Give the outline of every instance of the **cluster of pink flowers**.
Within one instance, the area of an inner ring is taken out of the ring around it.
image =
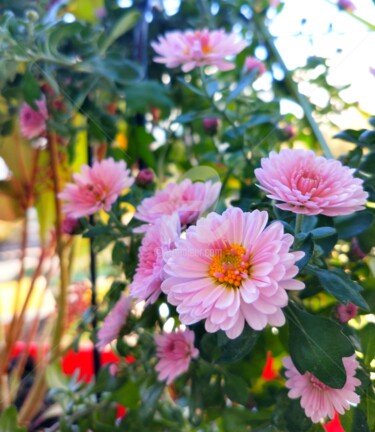
[[[286,370],[286,378],[287,376],[286,386],[289,390],[288,396],[293,399],[301,398],[301,405],[305,412],[306,416],[316,423],[328,416],[332,420],[336,410],[339,414],[343,414],[345,410],[349,410],[351,405],[355,405],[359,403],[360,399],[355,390],[361,383],[359,379],[355,377],[356,369],[360,366],[354,355],[343,359],[343,364],[346,370],[347,378],[344,387],[340,389],[335,389],[328,386],[317,379],[314,375],[309,372],[302,374],[295,367],[290,357],[284,358],[283,363]]]
[[[70,218],[77,219],[95,213],[100,210],[110,211],[113,204],[124,189],[129,187],[133,184],[134,180],[130,175],[130,170],[127,170],[126,163],[122,161],[115,162],[112,157],[99,162],[95,162],[91,168],[87,165],[82,165],[81,169],[81,173],[73,175],[74,183],[68,183],[58,197],[65,201],[63,208],[64,213]]]
[[[164,268],[167,278],[162,284],[162,291],[167,294],[169,303],[176,305],[181,322],[188,325],[204,320],[207,332],[225,331],[229,338],[236,338],[242,333],[245,323],[256,330],[261,330],[268,324],[281,327],[286,321],[281,308],[287,305],[288,301],[286,290],[299,290],[305,287],[303,283],[294,279],[299,270],[294,263],[304,256],[304,252],[289,252],[293,241],[293,236],[284,233],[282,224],[276,221],[266,228],[268,213],[256,211],[245,213],[240,208],[230,208],[222,214],[210,213],[207,217],[199,219],[196,226],[189,227],[186,232],[186,238],[177,240],[175,249],[171,253]]]
[[[32,139],[40,137],[46,132],[48,112],[44,95],[41,100],[35,101],[39,111],[34,110],[31,106],[25,103],[21,105],[20,116],[20,126],[21,132],[24,137],[28,139]]]
[[[176,31],[166,33],[165,36],[160,36],[158,41],[150,44],[159,56],[154,58],[154,62],[163,63],[170,68],[181,66],[184,72],[188,72],[197,67],[209,65],[215,66],[221,70],[225,71],[235,68],[234,64],[227,61],[225,59],[239,53],[246,47],[247,43],[243,40],[239,40],[236,34],[227,34],[222,30],[212,30],[204,29],[193,31],[188,30],[184,32]]]
[[[339,161],[316,156],[313,151],[284,149],[279,153],[271,152],[269,158],[263,158],[261,162],[262,168],[255,169],[255,174],[260,184],[260,188],[267,192],[268,198],[283,202],[275,205],[281,209],[307,215],[315,215],[319,214],[331,216],[347,215],[359,210],[363,210],[369,194],[363,190],[363,180],[352,176],[355,170],[344,166]]]
[[[186,331],[178,330],[172,333],[164,333],[155,337],[157,351],[156,355],[159,360],[155,368],[158,373],[158,377],[161,382],[165,380],[169,386],[178,376],[188,371],[191,360],[199,355],[198,349],[194,347],[194,341],[195,337],[194,332],[187,330]]]

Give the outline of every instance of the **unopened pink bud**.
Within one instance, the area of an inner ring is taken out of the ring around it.
[[[252,72],[252,71],[257,69],[258,74],[259,76],[266,72],[267,69],[263,62],[254,57],[247,57],[245,60],[245,68],[246,68],[248,72]]]
[[[345,323],[346,323],[351,319],[357,316],[358,312],[358,307],[352,303],[347,303],[349,304],[339,304],[336,309],[336,313],[338,318],[340,322]]]
[[[142,169],[138,174],[136,178],[136,184],[143,187],[144,186],[146,186],[152,184],[154,180],[154,174],[152,170],[147,168],[146,169]]]
[[[338,6],[342,9],[352,12],[357,8],[351,0],[338,0]]]
[[[75,233],[76,230],[79,226],[79,221],[76,219],[70,217],[66,217],[63,221],[62,226],[62,233],[65,234],[71,235]]]
[[[217,118],[213,117],[207,117],[202,120],[203,125],[205,132],[211,135],[212,135],[216,134],[219,126],[219,121]]]

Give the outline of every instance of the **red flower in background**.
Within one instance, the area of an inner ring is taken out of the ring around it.
[[[345,431],[342,426],[340,420],[338,413],[336,411],[334,418],[334,419],[323,425],[324,430],[327,432],[345,432]]]
[[[261,376],[264,380],[271,381],[279,377],[278,371],[275,368],[274,364],[274,360],[270,351],[267,352],[266,362],[263,370]]]

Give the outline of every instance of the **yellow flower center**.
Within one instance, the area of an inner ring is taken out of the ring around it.
[[[212,258],[212,261],[209,267],[209,275],[215,279],[215,281],[221,284],[225,284],[231,287],[236,288],[240,287],[243,279],[246,279],[249,275],[249,267],[250,265],[246,256],[246,249],[242,246],[234,244],[231,244]]]

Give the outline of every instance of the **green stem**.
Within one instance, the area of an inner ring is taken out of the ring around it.
[[[304,218],[304,214],[296,214],[295,231],[295,235],[296,235],[302,231],[302,229]]]
[[[288,89],[301,106],[304,112],[307,121],[324,154],[328,158],[333,158],[331,151],[313,116],[313,111],[310,103],[304,95],[299,92],[297,83],[293,80],[291,72],[287,68],[284,61],[274,43],[271,35],[264,24],[260,15],[254,12],[253,19],[255,24],[265,43],[268,47],[273,56],[277,60],[285,75],[285,81]]]

